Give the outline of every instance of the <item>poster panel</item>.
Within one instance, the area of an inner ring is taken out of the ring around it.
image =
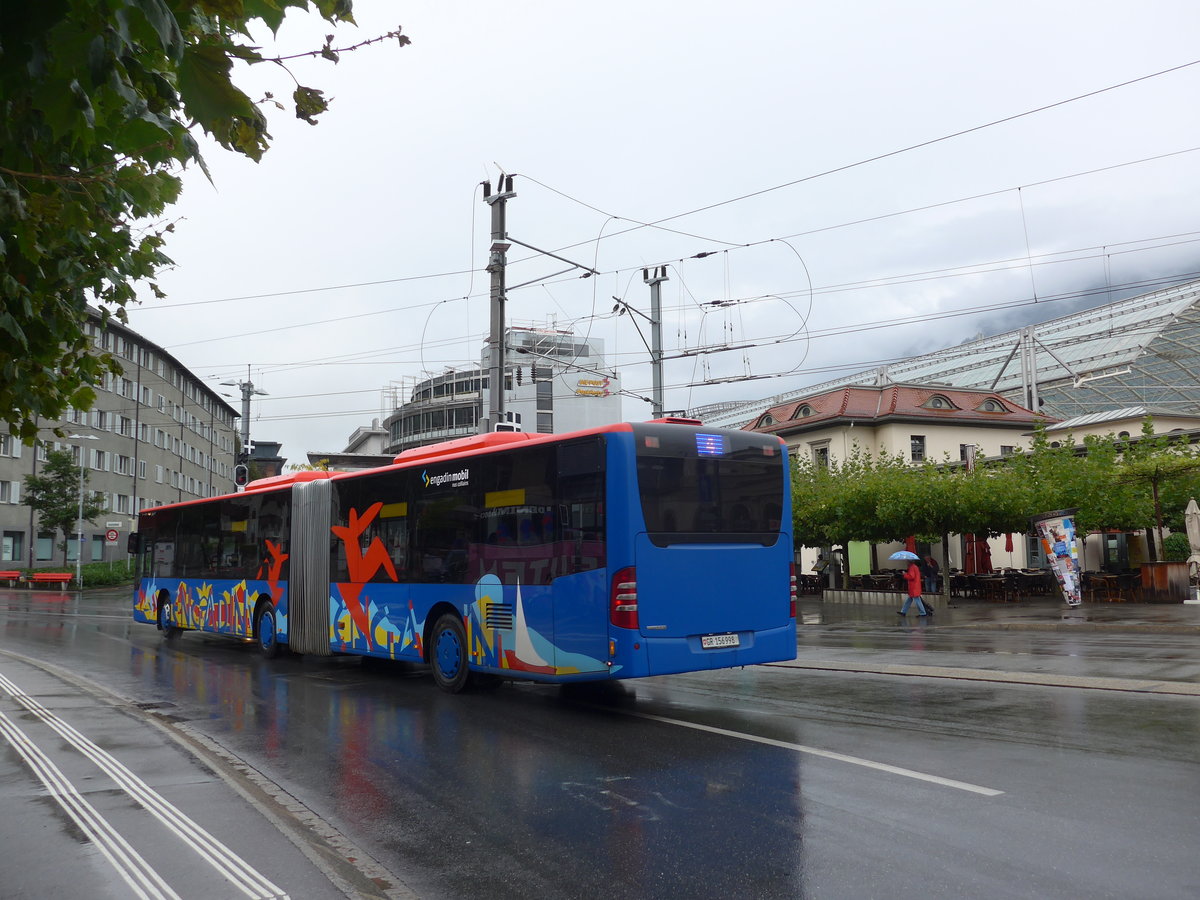
[[[1031,524],[1040,541],[1043,553],[1049,561],[1066,603],[1070,606],[1080,606],[1082,601],[1081,575],[1075,531],[1074,516],[1077,510],[1071,509],[1050,511],[1031,518]]]

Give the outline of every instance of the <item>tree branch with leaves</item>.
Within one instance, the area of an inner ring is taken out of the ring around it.
[[[235,63],[286,65],[286,56],[266,57],[250,40],[256,21],[276,35],[290,10],[312,10],[332,24],[354,24],[348,0],[39,0],[0,4],[0,314],[0,417],[11,433],[32,444],[40,421],[60,419],[68,406],[89,409],[104,373],[121,374],[120,362],[93,344],[85,333],[89,303],[121,321],[140,281],[161,299],[154,276],[171,262],[164,249],[173,225],[156,221],[180,197],[182,169],[195,164],[207,172],[193,130],[199,127],[225,149],[259,161],[270,145],[266,114],[235,82]],[[297,82],[292,95],[296,116],[314,124],[329,105],[320,90]],[[404,46],[409,40],[398,30],[335,51],[332,34],[313,55],[337,61],[339,54],[389,38]]]

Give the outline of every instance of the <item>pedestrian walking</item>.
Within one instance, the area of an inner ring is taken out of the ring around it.
[[[940,570],[940,566],[936,559],[930,555],[926,555],[923,559],[921,565],[921,572],[923,580],[924,594],[936,594],[938,591],[938,578]]]
[[[915,561],[908,564],[909,565],[903,576],[907,586],[907,597],[901,609],[897,611],[897,615],[907,616],[909,609],[915,599],[919,611],[918,616],[928,616],[928,611],[921,598],[922,592],[922,575]]]

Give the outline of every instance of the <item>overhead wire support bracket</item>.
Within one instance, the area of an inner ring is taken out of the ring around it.
[[[524,282],[514,285],[508,286],[508,290],[510,291],[537,283],[574,270],[576,267],[573,265],[569,268],[561,270]]]
[[[578,263],[549,251],[542,249],[509,236],[506,238],[513,243],[568,264],[574,268],[578,268],[584,270],[590,275],[600,275],[599,271],[585,265]]]

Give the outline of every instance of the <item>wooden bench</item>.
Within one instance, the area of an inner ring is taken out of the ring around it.
[[[19,579],[21,574],[20,571],[14,570],[8,571],[0,571],[0,580],[7,580],[10,588],[13,587],[15,582]]]
[[[60,573],[36,572],[29,576],[29,581],[33,584],[51,584],[55,583],[59,584],[61,590],[65,590],[67,584],[75,577],[69,573]]]

